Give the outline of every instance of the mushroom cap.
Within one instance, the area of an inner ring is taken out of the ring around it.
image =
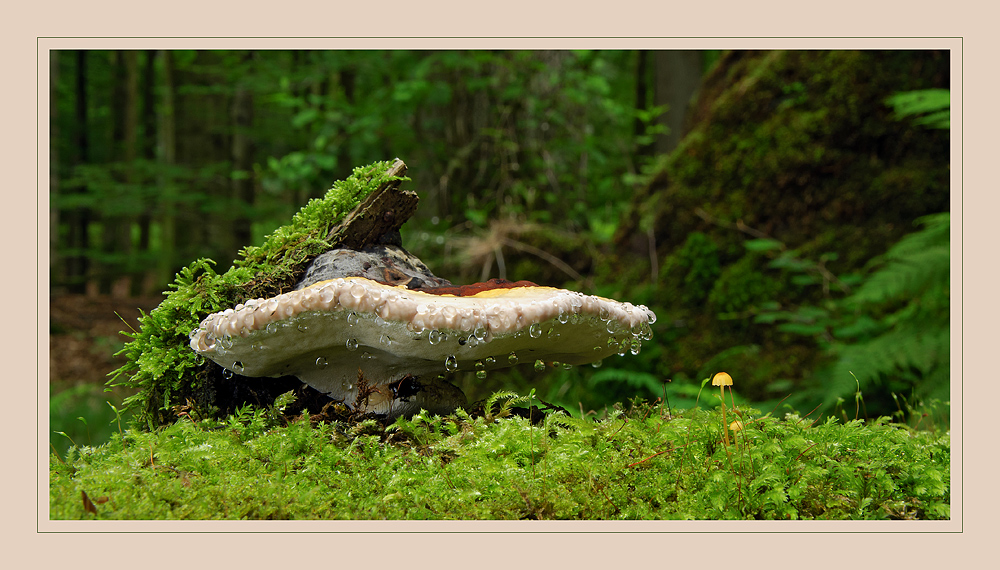
[[[733,379],[728,373],[724,372],[719,372],[714,375],[712,379],[712,386],[729,386],[733,385]]]
[[[243,376],[296,376],[313,387],[350,404],[356,395],[359,369],[368,383],[382,387],[407,376],[423,377],[461,370],[489,370],[537,360],[573,365],[595,362],[613,354],[638,353],[643,340],[649,340],[655,315],[645,307],[551,287],[527,286],[485,289],[469,296],[441,295],[380,283],[361,276],[332,279],[267,299],[256,299],[207,317],[191,335],[191,348],[229,370]]]

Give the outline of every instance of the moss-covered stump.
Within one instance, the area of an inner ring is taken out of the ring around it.
[[[259,246],[244,248],[230,269],[219,275],[213,268],[215,262],[209,259],[197,260],[179,272],[164,301],[155,309],[139,319],[140,329],[128,334],[132,339],[121,352],[129,362],[115,373],[110,383],[139,390],[124,402],[141,423],[151,428],[171,423],[181,414],[210,417],[228,414],[247,404],[270,405],[278,395],[293,390],[303,391],[295,404],[300,407],[307,404],[316,412],[323,398],[314,390],[303,388],[297,378],[251,379],[225,373],[221,367],[200,357],[189,346],[189,335],[206,315],[255,298],[274,296],[292,290],[310,261],[320,254],[342,244],[354,247],[397,231],[416,206],[416,194],[396,191],[406,166],[398,160],[394,163],[380,162],[358,168],[345,180],[336,182],[323,198],[312,200],[293,217],[291,223],[276,230]],[[373,221],[362,216],[344,218],[369,197],[382,200],[371,209],[391,213]],[[393,204],[383,203],[388,190],[394,190],[388,198]]]
[[[763,306],[786,308],[821,303],[831,295],[842,294],[839,283],[819,280],[810,285],[795,281],[796,268],[774,269],[767,251],[753,251],[744,246],[748,240],[767,237],[838,276],[858,273],[905,234],[914,231],[917,217],[949,210],[949,133],[895,117],[885,99],[898,92],[949,86],[949,55],[944,52],[893,51],[779,51],[725,53],[706,78],[678,149],[663,158],[647,187],[637,194],[615,237],[619,258],[602,270],[626,283],[656,282],[644,301],[662,317],[655,328],[658,339],[665,343],[659,366],[665,376],[702,378],[706,367],[741,370],[741,393],[754,400],[782,397],[818,365],[817,343],[751,322]],[[651,245],[657,265],[654,275],[649,262]]]

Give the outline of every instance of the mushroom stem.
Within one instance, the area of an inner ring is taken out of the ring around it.
[[[724,391],[725,386],[731,386],[733,382],[732,378],[727,372],[719,372],[714,375],[712,379],[712,386],[720,386],[720,396],[722,408],[722,421],[724,440],[728,453],[729,440],[728,435],[728,426],[726,422],[726,415]]]
[[[726,422],[726,411],[724,395],[724,389],[726,388],[722,385],[720,385],[720,394],[722,409],[722,421],[725,445],[728,447],[729,443],[728,432],[728,426]]]

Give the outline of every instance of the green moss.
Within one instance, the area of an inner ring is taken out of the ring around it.
[[[207,315],[253,298],[268,297],[289,290],[311,258],[337,245],[326,240],[329,230],[379,185],[391,179],[386,174],[392,163],[378,162],[355,170],[348,179],[336,182],[323,198],[310,200],[293,218],[291,223],[272,232],[260,246],[249,246],[243,249],[231,268],[222,274],[215,273],[213,260],[199,259],[180,271],[162,303],[154,310],[139,319],[140,329],[128,335],[133,339],[117,354],[126,356],[127,363],[115,372],[109,384],[137,389],[138,393],[126,399],[125,406],[134,413],[139,423],[153,429],[176,418],[172,407],[180,405],[194,406],[206,414],[217,413],[214,371],[189,348],[189,335]]]
[[[295,421],[282,428],[271,424],[266,410],[246,411],[225,420],[181,421],[156,432],[125,431],[104,446],[74,448],[64,461],[52,456],[50,466],[50,515],[52,519],[254,519],[593,519],[947,519],[950,515],[950,444],[947,432],[917,431],[880,420],[867,425],[859,421],[819,423],[792,413],[780,418],[739,405],[746,429],[732,435],[729,449],[722,443],[719,401],[705,392],[701,407],[681,411],[639,404],[626,411],[613,409],[599,421],[550,413],[536,426],[519,417],[503,417],[505,405],[493,406],[494,416],[473,418],[463,412],[444,417],[422,414],[382,427],[371,421],[355,425]],[[96,506],[89,513],[80,498],[84,492]]]
[[[706,300],[720,271],[718,249],[714,242],[705,234],[701,232],[694,232],[689,235],[681,248],[665,262],[661,271],[661,276],[666,279],[676,276],[680,278],[680,285],[684,302],[690,304],[701,304]]]
[[[774,298],[780,289],[780,284],[770,275],[765,273],[764,264],[759,256],[749,254],[726,268],[715,282],[708,297],[709,306],[717,313],[728,314],[740,313],[752,309],[757,305]]]

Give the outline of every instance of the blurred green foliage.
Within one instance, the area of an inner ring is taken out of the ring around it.
[[[360,165],[399,156],[410,166],[408,188],[418,191],[422,205],[403,229],[404,244],[439,274],[459,284],[501,275],[646,304],[659,314],[654,337],[634,356],[608,359],[597,372],[586,367],[538,372],[521,368],[491,374],[485,384],[459,375],[455,381],[475,400],[499,388],[537,389],[540,397],[575,410],[597,409],[635,396],[690,405],[697,400],[697,379],[723,368],[734,374],[738,391],[758,402],[785,400],[806,408],[853,394],[853,377],[826,384],[819,375],[832,363],[904,324],[948,312],[940,287],[922,290],[919,311],[888,295],[849,305],[843,300],[877,272],[871,261],[897,243],[915,220],[948,208],[947,98],[938,91],[898,97],[947,82],[947,59],[937,52],[711,52],[706,59],[706,75],[678,149],[659,157],[638,152],[663,130],[656,119],[664,109],[637,98],[640,73],[636,51],[281,51],[181,51],[141,56],[142,78],[150,77],[154,97],[144,101],[137,136],[140,146],[154,151],[123,161],[113,96],[122,69],[114,52],[88,51],[86,74],[68,51],[59,60],[59,80],[54,84],[56,172],[61,184],[51,203],[60,216],[55,249],[62,257],[86,258],[109,272],[134,272],[163,267],[161,289],[181,267],[180,287],[225,275],[229,266],[189,265],[192,259],[239,260],[271,265],[288,237],[282,228],[304,204]],[[872,386],[907,388],[940,371],[941,359],[892,368],[893,358],[871,362],[877,373],[850,368]],[[125,224],[138,237],[148,216],[148,248],[108,249],[101,239],[110,224]],[[149,321],[187,323],[169,334],[183,344],[185,329],[215,304],[188,311],[169,304]],[[152,375],[183,377],[177,361],[154,351],[145,357]],[[237,166],[232,150],[239,135],[249,141],[250,163]],[[80,274],[63,278],[57,265],[52,272],[54,287],[80,287]],[[165,124],[175,127],[176,157],[165,160]],[[919,341],[939,352],[947,339],[935,324],[936,336]],[[894,404],[873,394],[866,400],[881,413]],[[236,241],[238,221],[249,220],[251,238]],[[88,221],[89,243],[73,233],[81,218]],[[234,190],[245,180],[254,188],[250,202]],[[233,121],[241,100],[253,121]],[[159,393],[145,404],[182,403]],[[88,109],[86,124],[76,124],[80,103]],[[78,143],[84,130],[90,135],[86,157]],[[170,242],[170,218],[182,231]],[[239,282],[252,278],[242,267]]]
[[[224,229],[240,220],[251,220],[254,244],[337,179],[346,178],[355,166],[400,157],[409,165],[423,205],[405,230],[408,239],[454,227],[483,229],[499,217],[549,224],[564,231],[608,233],[626,203],[632,186],[626,181],[648,159],[636,156],[635,124],[647,138],[659,131],[653,125],[660,111],[636,103],[636,52],[626,51],[175,51],[168,66],[163,56],[150,53],[140,59],[141,81],[151,83],[150,98],[143,98],[137,144],[154,150],[133,160],[122,159],[121,120],[114,95],[123,73],[117,52],[85,52],[85,69],[74,52],[63,52],[54,89],[56,169],[61,191],[53,197],[53,208],[66,214],[60,230],[64,256],[85,256],[102,269],[120,274],[155,269],[166,262],[172,273],[198,256],[227,261],[241,247]],[[140,216],[150,216],[150,243],[144,248],[110,250],[100,241],[112,222],[140,226]],[[70,241],[74,210],[91,212],[89,245]],[[250,164],[237,165],[231,151],[238,135],[250,142]],[[169,215],[192,229],[170,244],[163,228]],[[166,160],[163,135],[168,123],[177,145],[172,159]],[[420,253],[434,260],[447,254],[432,239]],[[54,286],[80,286],[80,278],[55,272]],[[240,179],[249,181],[254,189],[251,202],[233,188]],[[252,121],[235,125],[231,118],[243,104]],[[86,154],[80,149],[79,136],[89,136]],[[87,124],[79,124],[80,105],[85,105]],[[462,268],[462,263],[452,261],[446,269]],[[170,90],[172,107],[163,101]]]

